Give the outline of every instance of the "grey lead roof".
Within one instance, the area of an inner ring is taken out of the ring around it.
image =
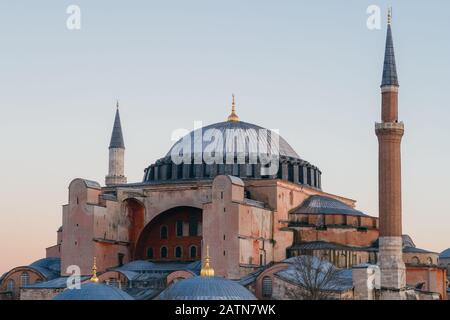
[[[329,197],[317,195],[313,195],[306,199],[298,208],[294,209],[291,213],[296,214],[339,214],[359,216],[368,216],[360,211],[356,210],[344,203],[335,199]]]
[[[115,287],[97,283],[90,282],[82,284],[80,289],[66,289],[54,297],[53,300],[134,300],[129,294],[124,291],[120,289]]]
[[[439,258],[443,259],[444,258],[450,258],[450,248],[447,249],[440,253]]]
[[[279,155],[299,159],[300,157],[288,143],[280,136],[274,132],[267,132],[267,136],[263,138],[262,133],[268,130],[257,125],[241,121],[237,122],[226,121],[210,125],[190,132],[189,139],[191,144],[190,151],[193,154],[204,152],[208,154],[212,151],[212,147],[219,146],[224,156],[234,151],[235,154],[242,152],[247,156],[256,152],[258,154],[263,152],[259,150],[260,144],[267,142],[269,147],[273,141],[273,148],[278,147]],[[170,149],[166,156],[171,156],[173,151],[182,153],[183,146],[185,142],[183,137]],[[215,134],[220,132],[224,141],[215,141]],[[277,147],[275,138],[279,138]],[[203,149],[197,151],[197,145]],[[207,136],[211,134],[214,136]]]
[[[54,257],[48,257],[36,261],[29,265],[28,267],[33,269],[39,272],[44,276],[46,280],[51,280],[59,277],[60,275],[60,262],[61,262],[60,258]]]
[[[36,282],[32,284],[25,286],[23,286],[27,288],[40,289],[63,289],[67,288],[67,280],[70,278],[65,276],[61,277],[55,278],[51,280],[43,282]],[[88,280],[91,276],[81,276],[80,279],[82,281]]]
[[[381,87],[386,86],[399,86],[398,78],[397,74],[395,57],[393,41],[391,25],[388,23],[386,42],[385,54],[383,71],[382,82]]]
[[[231,280],[219,277],[209,277],[195,276],[191,278],[178,281],[167,288],[158,296],[158,300],[256,300],[255,296],[247,289],[236,281]]]
[[[120,119],[119,109],[117,107],[114,124],[110,143],[109,148],[125,148]]]
[[[192,272],[198,274],[201,268],[201,261],[188,262],[153,262],[141,260],[136,260],[119,267],[113,268],[110,270],[122,272],[128,277],[133,277],[137,274],[144,272],[154,272],[167,273],[172,272],[178,270],[187,270]]]

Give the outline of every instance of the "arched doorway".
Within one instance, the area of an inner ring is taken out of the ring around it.
[[[145,226],[140,235],[136,247],[135,255],[134,259],[150,260],[155,261],[193,261],[200,260],[202,233],[202,210],[197,208],[184,206],[172,208],[163,212],[157,216]]]
[[[135,199],[132,198],[124,200],[125,212],[126,217],[128,224],[128,240],[130,244],[130,256],[134,257],[135,254],[134,251],[139,235],[143,229],[145,225],[145,206],[139,201]]]

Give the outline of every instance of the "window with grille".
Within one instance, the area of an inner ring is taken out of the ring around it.
[[[29,285],[29,280],[30,278],[28,273],[27,272],[23,272],[21,275],[21,285],[22,287],[25,286]]]
[[[269,277],[267,276],[263,278],[262,283],[262,293],[263,297],[271,297],[272,295],[272,279]]]
[[[10,279],[7,283],[7,291],[12,292],[14,292],[15,287],[15,283],[14,280]]]
[[[179,237],[183,236],[183,221],[179,220],[180,221],[176,221],[176,236]]]

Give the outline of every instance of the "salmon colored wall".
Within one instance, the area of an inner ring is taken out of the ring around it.
[[[427,291],[439,293],[444,300],[448,299],[447,298],[446,277],[446,270],[442,268],[435,267],[417,266],[407,266],[406,273],[406,284],[415,286],[420,283],[425,282],[426,285],[423,289]]]

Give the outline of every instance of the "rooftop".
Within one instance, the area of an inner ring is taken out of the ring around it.
[[[157,298],[161,300],[256,300],[256,297],[247,289],[236,281],[231,280],[219,277],[212,277],[197,276],[187,279],[178,281],[163,291]]]
[[[289,213],[296,214],[340,214],[345,215],[364,216],[368,216],[362,212],[357,210],[342,202],[333,198],[328,197],[319,195],[313,195],[308,198],[298,207]]]

